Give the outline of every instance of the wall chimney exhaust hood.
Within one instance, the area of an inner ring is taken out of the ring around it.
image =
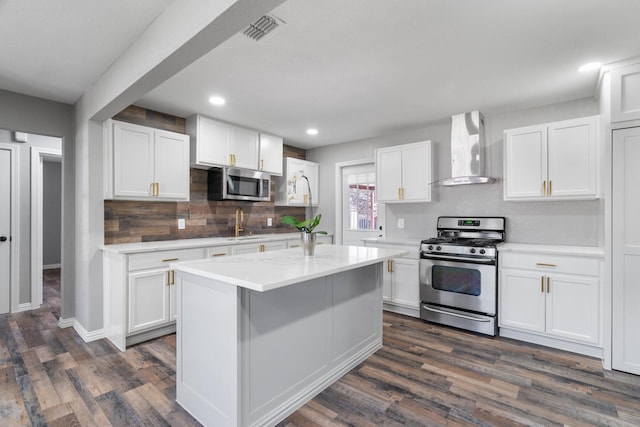
[[[451,186],[473,184],[483,184],[496,182],[495,178],[484,176],[484,169],[485,165],[484,158],[485,154],[484,129],[484,118],[477,110],[472,112],[452,115],[451,147],[451,155],[452,169],[451,178],[443,179],[435,182],[434,184],[444,186]]]

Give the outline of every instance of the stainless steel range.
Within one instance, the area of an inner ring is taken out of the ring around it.
[[[497,332],[497,245],[505,240],[505,217],[439,217],[437,225],[437,237],[421,241],[420,249],[420,316],[425,320],[495,336]]]

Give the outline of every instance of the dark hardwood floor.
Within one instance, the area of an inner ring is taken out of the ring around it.
[[[384,347],[306,405],[280,423],[280,427],[307,426],[476,426],[561,425],[640,426],[640,376],[602,370],[600,360],[502,338],[491,338],[428,324],[416,319],[385,313]],[[195,426],[199,424],[175,402],[175,334],[130,347],[126,352],[120,352],[105,339],[86,344],[72,328],[60,329],[57,325],[60,303],[59,270],[46,270],[45,275],[45,304],[38,310],[0,316],[0,426]]]

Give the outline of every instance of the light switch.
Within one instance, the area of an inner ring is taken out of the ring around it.
[[[403,229],[405,225],[404,218],[398,218],[397,227],[399,229]]]
[[[273,220],[270,216],[268,219],[267,217],[267,226],[269,227],[273,226]]]
[[[181,229],[185,229],[185,219],[183,218],[179,218],[178,221],[178,229],[183,230]]]

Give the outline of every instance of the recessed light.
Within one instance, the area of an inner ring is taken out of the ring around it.
[[[582,65],[578,69],[578,71],[581,72],[595,71],[600,69],[602,66],[602,62],[593,62]]]
[[[209,98],[209,102],[213,104],[214,105],[220,106],[225,104],[226,102],[226,101],[223,97],[217,96],[213,96]]]
[[[307,129],[306,133],[309,135],[316,135],[318,134],[318,130],[313,128],[309,128],[311,129]]]

